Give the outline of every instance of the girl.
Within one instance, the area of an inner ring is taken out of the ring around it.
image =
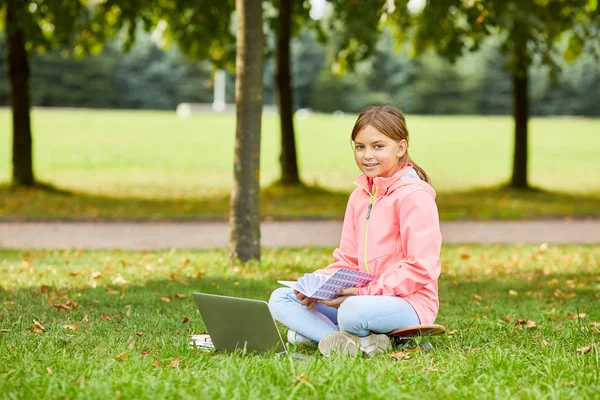
[[[371,356],[391,349],[390,339],[384,334],[395,329],[418,324],[430,324],[434,322],[439,308],[437,280],[440,274],[440,250],[442,241],[434,192],[428,176],[408,155],[408,133],[404,116],[397,108],[389,106],[367,107],[360,113],[352,131],[352,140],[356,164],[363,173],[355,181],[357,187],[350,196],[345,214],[340,245],[333,253],[334,262],[325,268],[314,272],[330,275],[342,267],[376,274],[377,278],[366,286],[340,290],[338,298],[326,301],[309,298],[289,288],[279,288],[272,293],[269,304],[273,317],[289,328],[288,340],[298,343],[308,339],[318,343],[319,350],[326,356],[333,351],[339,354],[356,354],[361,351]]]

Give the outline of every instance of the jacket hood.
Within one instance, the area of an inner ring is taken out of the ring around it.
[[[432,197],[434,200],[436,197],[436,193],[432,186],[419,178],[414,169],[412,164],[409,163],[390,177],[377,177],[370,179],[366,175],[362,174],[355,179],[354,183],[367,192],[372,193],[371,187],[377,186],[377,196],[383,196],[395,190],[405,186],[416,185],[427,191]]]

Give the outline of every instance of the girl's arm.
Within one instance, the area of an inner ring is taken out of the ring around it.
[[[350,204],[350,199],[346,209],[343,225],[341,238],[339,246],[333,253],[334,262],[323,269],[316,270],[315,273],[331,275],[340,269],[345,268],[354,270],[358,270],[357,247],[354,219],[354,211]]]
[[[432,196],[424,190],[417,190],[407,196],[400,207],[400,239],[406,258],[399,260],[397,265],[391,266],[374,281],[358,290],[361,295],[377,295],[406,296],[416,292],[439,277],[441,269],[439,260],[442,240],[439,224],[439,218],[436,204]]]

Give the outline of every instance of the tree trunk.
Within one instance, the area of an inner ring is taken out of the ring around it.
[[[237,20],[236,63],[236,136],[234,170],[234,181],[231,194],[230,221],[230,256],[243,262],[260,258],[260,179],[260,152],[261,118],[263,102],[263,55],[262,4],[261,0],[236,0]]]
[[[9,89],[10,102],[12,110],[13,145],[13,169],[12,184],[16,186],[33,186],[35,182],[33,170],[31,123],[30,122],[29,67],[29,61],[25,46],[24,32],[18,21],[18,16],[25,16],[25,10],[16,8],[25,3],[17,1],[9,1],[6,10],[6,24],[8,56],[8,75],[10,84]]]
[[[528,164],[528,129],[529,107],[528,80],[528,68],[526,44],[518,45],[515,53],[516,65],[512,72],[513,78],[513,115],[515,123],[514,155],[512,176],[510,186],[516,188],[524,189],[529,188],[527,168]]]
[[[280,158],[281,172],[280,183],[284,185],[294,185],[300,183],[297,160],[293,116],[293,98],[290,68],[291,19],[293,12],[293,0],[279,0],[279,7],[278,30],[276,57],[276,87],[277,103],[279,111],[281,134],[281,154]]]

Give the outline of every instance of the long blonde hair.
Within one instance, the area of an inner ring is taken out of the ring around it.
[[[428,183],[432,183],[427,173],[411,159],[408,153],[408,142],[409,136],[404,115],[399,109],[393,106],[370,106],[361,111],[356,121],[352,131],[351,138],[353,142],[360,131],[370,125],[389,138],[397,142],[403,140],[407,140],[407,149],[405,153],[399,160],[401,168],[408,163],[412,164],[419,177]]]

